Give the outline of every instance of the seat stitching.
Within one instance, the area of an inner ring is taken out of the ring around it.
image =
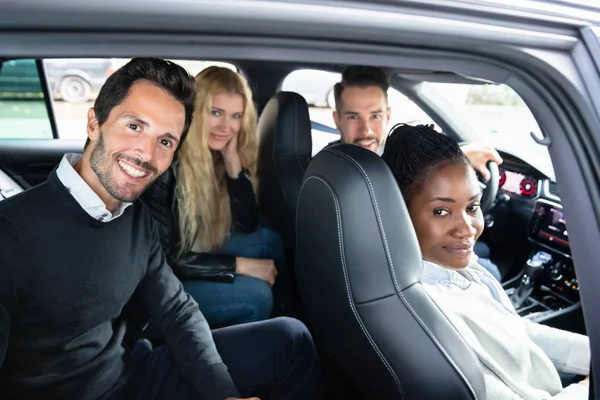
[[[379,210],[377,201],[371,181],[363,167],[352,157],[335,149],[328,148],[328,151],[335,153],[349,160],[359,168],[367,182],[369,187],[369,193],[374,205],[378,223],[379,230],[384,242],[384,246],[388,262],[388,267],[392,276],[394,284],[398,294],[413,315],[419,322],[449,361],[465,381],[475,398],[477,398],[477,395],[471,383],[459,366],[455,362],[430,329],[425,324],[420,317],[415,311],[403,294],[399,287],[396,277],[386,235],[383,226]]]
[[[390,374],[396,384],[402,398],[404,398],[404,392],[399,379],[387,361],[383,356],[366,329],[356,310],[351,293],[350,286],[347,274],[347,270],[343,248],[343,238],[341,228],[341,222],[340,211],[337,199],[331,186],[323,179],[317,176],[310,176],[303,184],[300,191],[300,197],[307,182],[312,179],[316,179],[322,182],[329,190],[332,196],[336,210],[336,216],[338,235],[338,240],[340,255],[348,300],[351,310],[363,333],[379,358]],[[296,221],[298,218],[298,211],[296,214]],[[299,227],[297,223],[295,227]],[[296,249],[297,255],[298,253],[298,249]]]

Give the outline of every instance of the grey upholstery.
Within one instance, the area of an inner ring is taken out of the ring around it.
[[[303,176],[311,159],[312,144],[311,133],[311,124],[308,106],[304,98],[297,93],[289,92],[279,92],[271,98],[265,107],[260,117],[258,126],[259,140],[259,153],[257,169],[257,175],[259,183],[258,194],[258,199],[262,215],[273,228],[282,236],[289,254],[293,254],[295,249],[295,216],[297,200]]]
[[[476,357],[421,286],[422,262],[418,243],[405,205],[393,176],[383,161],[374,153],[353,145],[335,145],[320,152],[312,161],[306,173],[298,202],[296,271],[300,293],[314,333],[352,381],[356,383],[367,399],[485,399],[485,388],[482,373]]]

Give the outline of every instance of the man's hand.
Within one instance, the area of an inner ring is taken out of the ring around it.
[[[488,161],[493,161],[500,165],[503,161],[502,158],[494,148],[488,145],[476,143],[461,146],[461,149],[476,170],[481,173],[485,180],[489,181],[491,175],[486,165]]]
[[[243,275],[250,276],[264,280],[268,282],[270,286],[273,286],[277,272],[273,260],[267,259],[254,259],[242,257],[236,257],[236,273]]]

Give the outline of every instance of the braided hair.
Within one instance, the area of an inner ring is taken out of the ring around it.
[[[445,165],[456,163],[460,163],[471,168],[471,164],[460,148],[456,141],[434,130],[432,125],[423,125],[413,126],[405,124],[398,124],[392,128],[388,137],[382,157],[391,170],[408,205],[411,198],[420,191],[424,183]]]

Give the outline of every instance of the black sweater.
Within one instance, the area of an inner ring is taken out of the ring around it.
[[[237,391],[215,347],[209,328],[196,303],[187,295],[167,264],[158,239],[158,232],[146,207],[140,201],[126,209],[123,215],[107,223],[99,222],[87,214],[70,194],[53,171],[47,182],[0,203],[0,369],[0,398],[5,399],[96,399],[114,384],[127,363],[127,354],[121,345],[125,329],[122,312],[125,305],[133,296],[157,322],[174,359],[179,365],[184,376],[197,390],[203,399],[222,399],[230,396],[237,397]]]

